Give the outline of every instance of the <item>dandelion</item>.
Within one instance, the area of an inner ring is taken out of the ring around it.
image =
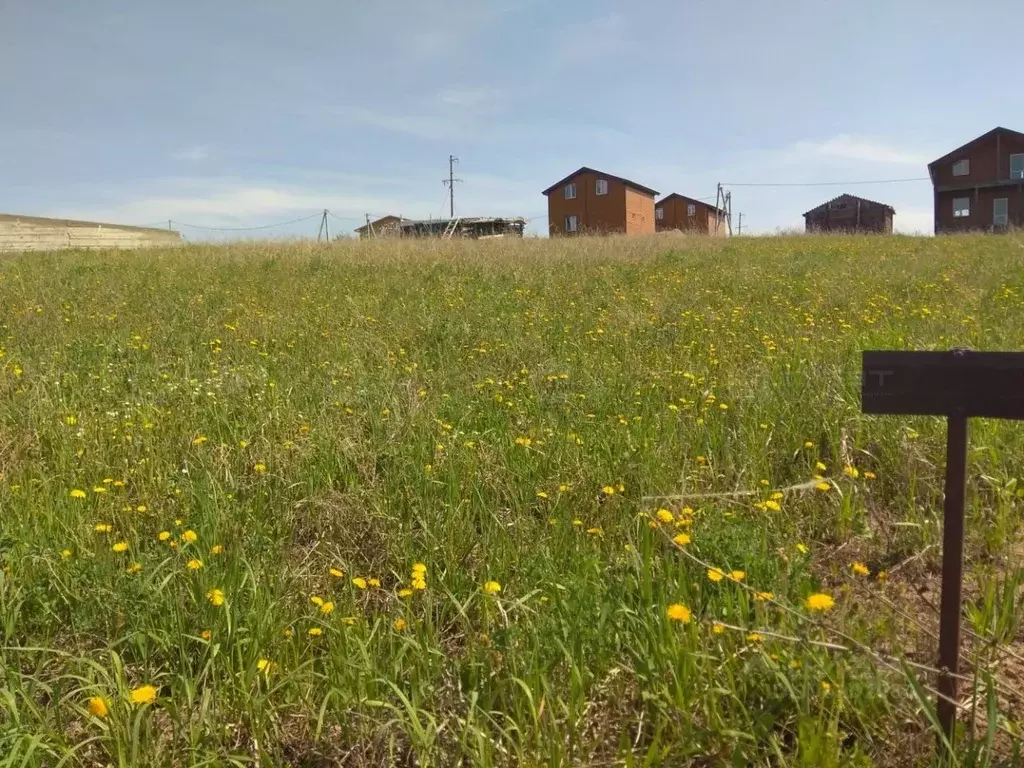
[[[141,504],[136,507],[136,512],[140,513],[144,513],[148,510],[147,509],[146,505],[141,505]]]
[[[72,489],[70,493],[71,498],[80,499],[85,499],[87,496],[84,490],[78,489]]]
[[[863,478],[871,480],[876,478],[875,472],[865,471],[863,474]]]
[[[113,544],[111,548],[113,552],[118,553],[122,553],[128,550],[129,546],[127,541],[120,541]]]
[[[159,541],[163,542],[168,540],[171,536],[170,532],[165,530],[160,532],[157,537]]]
[[[198,537],[194,530],[189,529],[189,530],[184,531],[181,538],[187,543],[192,543],[196,541]]]
[[[691,619],[691,612],[689,608],[679,603],[675,603],[668,606],[666,610],[666,614],[669,619],[681,623],[689,623]]]
[[[715,634],[723,634],[725,630],[725,627],[723,623],[715,620],[712,624],[712,632]]]
[[[412,588],[416,590],[425,590],[427,587],[425,579],[421,578],[413,578],[411,582]]]
[[[143,685],[131,691],[129,697],[132,703],[138,705],[143,705],[151,703],[156,700],[158,689],[151,685]]]
[[[335,607],[334,603],[330,601],[327,601],[319,606],[320,613],[324,615],[328,615],[333,611]]]
[[[344,572],[340,569],[333,567],[329,569],[329,575],[335,579],[339,579],[344,576]]]
[[[225,594],[220,588],[213,588],[207,592],[206,597],[209,602],[215,606],[222,606],[225,600]]]
[[[802,664],[801,660],[793,658],[790,662],[790,668],[795,670],[801,668]]]
[[[657,519],[661,522],[667,524],[674,522],[674,516],[670,510],[664,509],[659,509],[656,513]]]
[[[107,492],[107,488],[102,486],[94,486],[93,488],[93,492],[97,494],[102,494]]]
[[[822,462],[821,461],[817,461],[815,465],[816,469],[821,472],[823,472],[827,470],[827,466]]]
[[[318,606],[322,606],[325,601],[320,597],[315,595],[310,597],[310,601],[314,604]]]
[[[796,546],[797,551],[803,554],[807,554],[809,550],[808,550],[807,546],[802,543],[798,543]]]
[[[679,533],[672,539],[673,543],[679,546],[683,546],[689,544],[691,541],[691,536],[685,533]]]
[[[379,579],[374,577],[370,577],[366,579],[368,586],[380,588],[381,584]]]
[[[352,584],[356,587],[361,590],[365,590],[367,587],[367,583],[365,579],[361,577],[356,577],[352,579]]]
[[[190,442],[194,446],[200,446],[209,440],[208,438],[202,435],[199,435]]]
[[[582,527],[583,525],[583,521],[579,519],[573,519],[572,521],[572,525],[578,527]]]
[[[814,443],[811,441],[806,441],[804,444],[804,448],[805,448],[809,449],[814,447]]]
[[[707,570],[707,576],[711,581],[716,583],[721,581],[725,576],[724,572],[718,568],[711,568]]]
[[[260,658],[257,662],[257,667],[258,671],[263,672],[269,674],[275,669],[276,664],[265,658]]]
[[[112,524],[106,523],[97,523],[94,527],[94,531],[101,533],[108,533],[112,532],[113,528]]]
[[[73,552],[69,549],[63,549],[60,554],[61,558],[65,560],[71,558]]]
[[[853,479],[855,479],[859,476],[859,472],[855,467],[851,466],[846,466],[843,470],[843,474]]]
[[[856,561],[851,564],[851,569],[855,575],[862,576],[866,576],[870,575],[870,569],[866,565],[858,561]]]
[[[266,473],[267,468],[265,463],[260,462],[253,465],[253,471],[258,474]]]
[[[763,636],[759,633],[755,632],[747,633],[746,639],[750,642],[760,642],[763,640]]]
[[[601,492],[607,496],[613,496],[616,492],[615,486],[607,485],[601,488]]]
[[[89,713],[93,716],[99,718],[105,718],[108,714],[108,708],[104,699],[99,696],[93,696],[88,699],[87,706]]]
[[[542,491],[538,491],[535,496],[540,499],[545,500],[549,498],[549,496],[546,492]]]
[[[399,618],[394,621],[393,627],[395,631],[400,632],[406,629],[407,623],[404,618]]]
[[[418,573],[424,575],[426,574],[427,570],[426,565],[421,562],[417,562],[412,565],[411,572],[414,574]]]
[[[598,536],[603,536],[603,530],[599,527],[593,527],[586,530],[589,535]]]
[[[781,506],[777,501],[769,499],[763,503],[765,508],[772,511],[781,511]]]
[[[831,489],[831,485],[827,482],[823,481],[815,485],[815,489],[822,492],[826,492]]]
[[[487,594],[493,595],[501,592],[502,588],[501,584],[496,581],[488,581],[484,583],[483,588],[484,593]]]
[[[137,562],[133,562],[126,567],[126,573],[130,575],[135,575],[141,572],[143,568],[142,564]]]
[[[403,588],[397,591],[397,596],[400,598],[407,599],[413,595],[413,590],[409,588]]]
[[[831,686],[829,682],[827,681],[823,681],[822,680],[821,685],[823,692],[827,693],[831,690]]]
[[[763,602],[765,601],[769,601],[774,599],[774,595],[772,592],[764,591],[760,591],[754,593],[755,600]]]
[[[203,630],[200,634],[201,639],[205,641],[209,641],[212,637],[212,631],[208,629],[207,630]]]
[[[282,635],[287,639],[293,637],[294,633],[293,629],[289,627],[282,630]]]
[[[743,581],[745,577],[745,572],[741,570],[732,570],[729,575],[730,580],[737,582]]]
[[[187,564],[187,568],[194,571],[198,571],[204,567],[203,561],[196,559],[190,559]]]
[[[224,553],[224,547],[218,544],[211,547],[210,554],[214,555],[218,555]]]
[[[807,609],[813,611],[829,611],[834,605],[834,600],[830,595],[822,593],[815,593],[807,597],[805,604]]]
[[[322,628],[318,627],[312,627],[308,629],[307,634],[312,637],[317,637],[322,636],[323,632]]]

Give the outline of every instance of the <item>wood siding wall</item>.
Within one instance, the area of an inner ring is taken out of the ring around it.
[[[182,242],[180,235],[177,231],[102,224],[49,218],[0,215],[0,252],[47,251],[67,249],[133,249],[149,247],[176,245]]]
[[[883,206],[860,200],[848,200],[844,208],[834,209],[827,206],[820,210],[813,211],[805,216],[805,228],[807,232],[855,232],[891,234],[893,227],[892,214]]]

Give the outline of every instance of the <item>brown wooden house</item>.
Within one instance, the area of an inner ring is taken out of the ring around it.
[[[355,229],[355,232],[359,235],[361,239],[370,238],[395,236],[400,234],[400,227],[406,220],[399,216],[393,215],[386,215],[382,217],[367,223]]]
[[[655,225],[658,232],[676,230],[687,233],[724,236],[728,233],[728,223],[726,217],[726,212],[706,202],[678,194],[672,193],[655,204]]]
[[[930,163],[928,167],[933,186],[934,202],[934,225],[936,234],[964,231],[1005,231],[1011,227],[1024,227],[1024,133],[998,127]]]
[[[547,188],[543,193],[548,199],[548,217],[550,233],[554,235],[571,235],[583,233],[609,233],[646,234],[655,232],[655,198],[658,193],[654,190],[627,179],[598,171],[588,167],[581,168]]]
[[[804,213],[806,233],[834,232],[892,234],[895,210],[889,205],[847,194],[843,194]]]

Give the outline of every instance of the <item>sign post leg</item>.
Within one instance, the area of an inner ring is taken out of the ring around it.
[[[961,619],[965,489],[967,450],[967,418],[961,414],[953,414],[948,418],[947,435],[942,574],[939,649],[939,667],[942,672],[939,676],[937,686],[940,697],[937,703],[938,720],[952,745],[956,715],[957,679],[960,641]]]

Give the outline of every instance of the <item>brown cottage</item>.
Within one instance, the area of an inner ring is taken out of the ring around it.
[[[654,200],[658,192],[630,180],[583,167],[543,191],[548,199],[548,215],[550,234],[555,235],[572,235],[582,233],[600,233],[650,234],[655,232]]]
[[[684,196],[673,192],[657,203],[655,209],[655,223],[657,232],[677,230],[684,232],[717,236],[726,236],[728,229],[726,212],[706,202]]]
[[[400,227],[406,220],[399,216],[391,215],[386,215],[355,229],[355,232],[359,235],[361,239],[370,238],[395,236],[400,234]]]
[[[928,167],[934,194],[934,225],[936,234],[975,230],[1006,231],[1010,226],[1024,227],[1024,134],[1000,126],[930,163]]]
[[[847,194],[843,194],[803,214],[805,219],[805,229],[807,233],[830,232],[892,234],[894,209],[889,205]]]

